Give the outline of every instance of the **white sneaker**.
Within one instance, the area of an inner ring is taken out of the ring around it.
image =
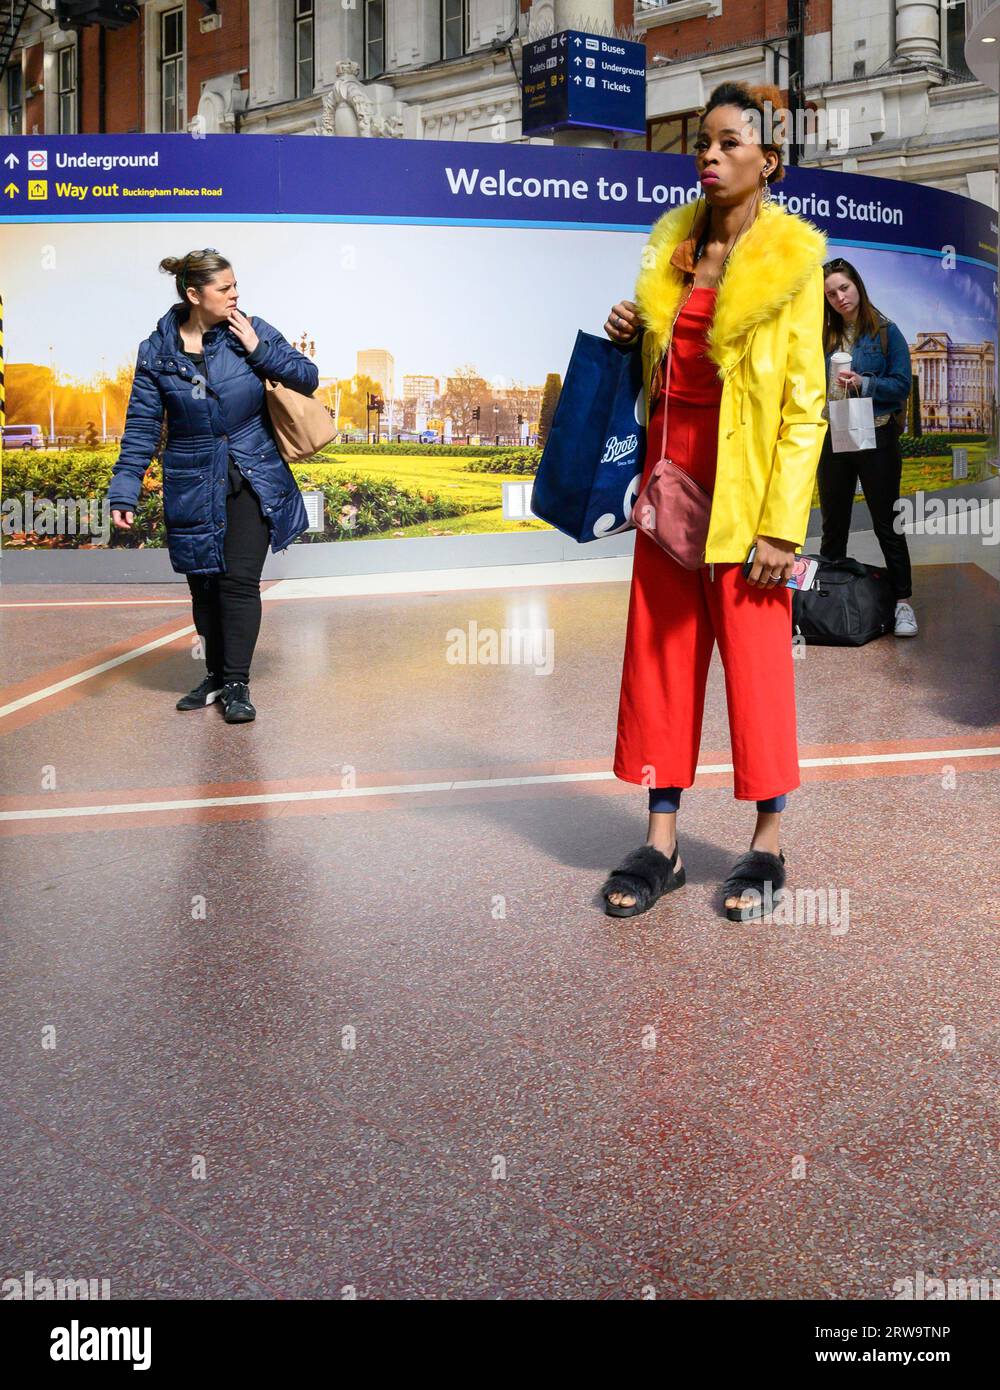
[[[906,600],[900,600],[896,602],[895,613],[894,635],[898,637],[911,637],[917,635],[918,627],[912,606]]]

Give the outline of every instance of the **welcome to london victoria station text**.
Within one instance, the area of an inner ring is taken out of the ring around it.
[[[451,194],[458,196],[483,196],[586,201],[595,193],[600,201],[625,202],[629,197],[629,184],[599,176],[594,187],[587,179],[509,175],[503,167],[495,174],[481,174],[479,168],[445,168]],[[773,189],[772,197],[789,211],[806,216],[846,218],[854,221],[899,225],[903,224],[903,211],[876,199],[860,200],[840,194],[833,199],[814,194],[797,196]],[[640,175],[635,183],[633,196],[636,202],[660,205],[672,205],[695,201],[702,195],[698,186],[650,184]]]

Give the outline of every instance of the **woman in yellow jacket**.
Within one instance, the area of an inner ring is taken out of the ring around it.
[[[685,570],[645,532],[637,530],[614,765],[618,778],[649,787],[648,842],[628,856],[601,889],[609,915],[634,916],[686,880],[675,839],[681,789],[694,783],[709,661],[717,640],[725,671],[736,798],[757,802],[757,819],[749,851],[737,861],[723,887],[727,916],[740,921],[763,915],[786,877],[778,830],[786,794],[799,785],[791,636],[791,592],[784,586],[805,536],[824,433],[825,367],[822,346],[825,238],[819,230],[770,199],[770,185],[783,177],[780,145],[768,143],[765,112],[782,107],[778,90],[727,82],[713,92],[701,120],[694,153],[703,199],[667,212],[655,225],[644,249],[635,300],[614,305],[604,329],[615,342],[628,344],[641,332],[647,445],[643,485],[660,456],[666,401],[666,456],[695,479],[712,498],[703,567]],[[665,352],[672,345],[668,392],[662,390]],[[752,547],[755,555],[747,577],[742,569]]]

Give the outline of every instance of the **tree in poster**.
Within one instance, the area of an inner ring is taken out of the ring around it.
[[[545,444],[561,391],[562,385],[560,374],[551,373],[546,376],[539,415],[538,441],[541,446]]]

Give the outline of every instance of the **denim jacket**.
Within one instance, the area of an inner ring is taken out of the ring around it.
[[[907,402],[911,388],[911,365],[909,349],[903,334],[893,322],[883,318],[887,334],[887,353],[882,352],[879,332],[858,337],[851,348],[851,369],[862,377],[861,395],[872,398],[875,417],[887,416],[901,409]],[[830,353],[826,353],[826,361],[828,382]]]

